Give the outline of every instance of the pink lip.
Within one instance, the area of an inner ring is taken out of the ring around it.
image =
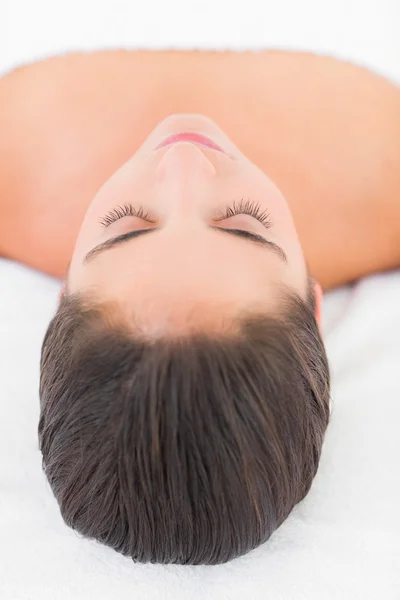
[[[193,132],[183,132],[179,133],[170,135],[161,142],[155,149],[156,150],[167,145],[179,142],[186,141],[191,142],[205,146],[221,152],[225,153],[224,150],[209,138],[201,134]]]

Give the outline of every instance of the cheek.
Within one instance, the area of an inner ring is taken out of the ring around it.
[[[97,222],[96,224],[96,219],[91,218],[90,214],[88,212],[83,222],[77,237],[74,249],[74,255],[76,254],[83,257],[83,254],[87,252],[93,246],[101,241],[101,227]]]
[[[292,240],[294,244],[299,244],[299,240],[297,231],[293,216],[287,203],[285,199],[283,201],[277,212],[278,212],[278,216],[280,225],[281,234],[289,244]]]
[[[121,195],[120,188],[115,187],[112,179],[107,181],[105,185],[100,189],[92,200],[83,219],[76,241],[75,248],[75,252],[79,253],[86,252],[97,243],[101,242],[106,231],[100,223],[100,219],[119,204],[123,204],[125,200]]]
[[[286,199],[280,190],[274,182],[263,174],[260,183],[262,183],[262,191],[258,190],[258,197],[263,198],[262,205],[270,213],[274,226],[271,232],[274,237],[274,240],[283,245],[291,263],[291,268],[301,279],[304,275],[305,271],[305,264],[303,252],[294,220],[292,212]]]
[[[264,186],[262,197],[266,198],[264,202],[267,210],[270,212],[272,219],[276,225],[277,229],[282,235],[290,237],[297,235],[292,213],[288,203],[285,197],[275,182],[263,174]]]
[[[302,267],[303,263],[303,252],[293,216],[285,198],[280,194],[276,201],[274,209],[271,208],[271,214],[272,218],[275,223],[275,234],[285,248],[288,254],[292,259],[297,268]]]
[[[289,206],[284,196],[270,179],[267,186],[264,185],[263,190],[258,192],[258,198],[260,198],[260,205],[269,213],[274,226],[273,230],[273,234],[281,238],[282,244],[284,239],[288,241],[294,236],[297,237],[297,234],[292,214]]]

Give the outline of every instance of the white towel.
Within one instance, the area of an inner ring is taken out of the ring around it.
[[[213,566],[139,565],[96,542],[82,539],[64,524],[42,470],[37,438],[39,409],[38,388],[40,344],[55,307],[61,282],[10,261],[0,259],[0,600],[367,600],[400,600],[400,377],[400,271],[376,275],[326,294],[323,312],[323,329],[333,376],[333,414],[326,436],[319,470],[309,493],[267,543],[246,555],[224,565]],[[147,48],[263,49],[272,47],[305,50],[332,55],[364,65],[399,83],[400,73],[397,2],[384,0],[271,2],[216,2],[187,0],[88,2],[81,0],[2,1],[0,8],[0,74],[43,57],[75,50],[89,50],[116,47]]]

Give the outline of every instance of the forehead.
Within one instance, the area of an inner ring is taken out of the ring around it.
[[[75,291],[93,290],[96,296],[104,300],[117,301],[125,314],[130,314],[136,307],[143,315],[148,314],[148,318],[157,311],[161,314],[168,312],[168,305],[172,307],[169,311],[175,320],[179,317],[183,319],[200,317],[205,318],[205,310],[211,320],[219,321],[224,313],[228,315],[237,311],[239,307],[260,304],[264,310],[276,306],[274,300],[280,296],[279,288],[295,292],[305,301],[313,295],[313,283],[307,264],[305,278],[301,289],[295,289],[280,279],[278,273],[273,277],[257,273],[255,278],[257,285],[255,289],[240,274],[233,264],[224,270],[225,277],[218,273],[214,274],[214,282],[210,269],[203,269],[202,273],[189,271],[180,272],[175,269],[156,269],[152,274],[151,269],[143,278],[131,278],[132,271],[116,265],[112,259],[109,264],[97,268],[98,276],[84,277],[84,285],[72,291],[69,283],[71,262],[67,267],[60,298],[62,294],[68,295]],[[231,286],[226,286],[226,275],[231,267],[230,273],[239,276],[236,282],[231,280]],[[233,283],[234,293],[229,293]],[[261,278],[264,286],[259,286]]]

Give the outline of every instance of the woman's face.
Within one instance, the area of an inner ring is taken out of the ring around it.
[[[246,158],[214,121],[199,114],[173,114],[161,121],[149,135],[138,151],[103,184],[89,206],[80,230],[69,269],[68,292],[93,291],[103,300],[117,301],[128,314],[139,316],[148,331],[164,333],[169,326],[175,332],[189,322],[202,328],[211,324],[218,325],[241,309],[279,307],[280,292],[285,285],[305,299],[307,286],[307,268],[289,207],[281,192],[266,174]],[[209,137],[222,151],[188,141],[179,141],[156,149],[165,137],[182,132],[196,132]]]

